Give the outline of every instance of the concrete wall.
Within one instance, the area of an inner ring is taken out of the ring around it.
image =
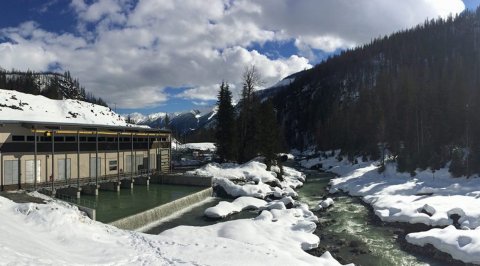
[[[115,221],[110,224],[122,229],[129,230],[136,230],[155,222],[165,218],[171,215],[203,200],[211,196],[213,191],[212,188],[208,188],[199,192],[181,198],[174,201],[134,215]]]

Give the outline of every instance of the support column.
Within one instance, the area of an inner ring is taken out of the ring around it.
[[[34,127],[34,190],[36,190],[37,186],[37,152],[37,132],[35,124]]]
[[[81,189],[80,188],[80,156],[80,137],[79,130],[77,130],[77,188]]]
[[[54,180],[55,178],[54,171],[55,167],[54,169],[55,162],[54,164],[55,158],[55,131],[53,130],[51,131],[51,135],[52,153],[52,166],[51,181],[52,196],[54,196],[55,195],[54,190]]]
[[[147,134],[147,162],[148,160],[147,165],[147,174],[150,174],[150,136],[151,135]]]
[[[133,147],[134,146],[133,141],[133,133],[131,133],[131,170],[130,168],[131,172],[131,179],[133,182],[134,167],[134,163],[136,159],[134,158]]]
[[[95,172],[95,185],[98,186],[98,169],[99,171],[98,166],[98,129],[96,129],[96,156],[95,160],[96,158],[95,165],[96,165]]]
[[[117,132],[117,182],[120,182],[120,134],[121,133]]]

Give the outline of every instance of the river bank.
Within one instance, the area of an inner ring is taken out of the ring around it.
[[[394,162],[387,163],[383,171],[379,171],[379,162],[362,161],[359,157],[353,163],[337,156],[313,158],[299,162],[306,167],[321,168],[339,174],[339,178],[331,179],[329,193],[344,192],[359,199],[370,208],[372,213],[379,218],[383,226],[394,226],[401,229],[397,235],[405,250],[420,250],[432,257],[439,257],[443,263],[480,263],[480,236],[478,232],[480,221],[480,179],[476,177],[468,178],[453,178],[445,167],[432,173],[429,169],[416,171],[413,176],[409,174],[398,173]]]

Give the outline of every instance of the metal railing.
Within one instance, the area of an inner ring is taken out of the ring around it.
[[[104,175],[97,177],[98,184],[99,183],[121,180],[142,177],[146,177],[160,173],[162,171],[154,170],[146,170],[144,169],[134,173],[126,172],[118,174]],[[95,177],[86,177],[78,179],[74,178],[65,180],[66,179],[56,180],[53,181],[53,188],[77,187],[77,183],[81,186],[91,184],[95,184]],[[36,186],[36,190],[41,189],[51,189],[52,185],[51,180],[46,182],[37,182]],[[23,183],[21,186],[23,189],[30,190],[35,190],[33,183]]]

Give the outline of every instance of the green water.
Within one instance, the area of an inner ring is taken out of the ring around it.
[[[387,226],[374,225],[371,211],[361,203],[359,199],[346,196],[329,196],[334,199],[335,205],[327,210],[328,211],[316,213],[320,220],[316,233],[321,239],[319,251],[329,250],[333,256],[344,262],[352,262],[356,265],[370,265],[374,266],[395,265],[442,265],[437,261],[433,261],[426,257],[415,256],[402,250],[400,244],[397,240],[397,236],[394,232],[398,229]],[[323,195],[328,195],[325,189],[333,175],[314,171],[309,171],[307,174],[307,181],[302,188],[298,190],[299,194],[299,200],[308,204],[312,208],[321,200]]]
[[[165,221],[152,228],[145,232],[149,234],[159,234],[164,231],[175,227],[183,225],[190,226],[205,226],[227,221],[232,220],[249,218],[253,218],[259,215],[258,211],[244,211],[229,216],[223,219],[219,220],[213,220],[208,218],[203,215],[205,210],[210,207],[217,205],[220,201],[224,201],[226,199],[214,198],[210,198],[199,205],[171,219]],[[225,201],[231,201],[230,199]]]
[[[204,189],[203,187],[187,186],[169,185],[151,184],[148,186],[136,186],[132,189],[122,189],[118,192],[108,191],[99,191],[99,196],[82,195],[82,199],[96,202],[96,216],[97,220],[106,223],[108,223],[131,215],[136,214],[194,193]]]

